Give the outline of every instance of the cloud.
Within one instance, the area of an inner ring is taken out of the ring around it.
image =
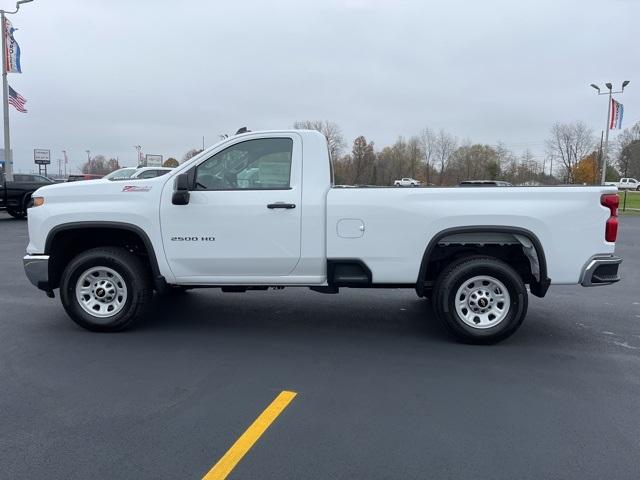
[[[526,144],[539,149],[555,121],[582,120],[597,130],[603,127],[606,104],[587,86],[591,83],[640,79],[640,68],[633,55],[640,4],[619,2],[613,10],[591,1],[485,2],[364,1],[354,0],[263,2],[248,0],[242,2],[78,1],[27,3],[13,20],[23,53],[23,75],[9,74],[10,84],[29,100],[27,116],[11,111],[12,143],[18,170],[33,169],[32,148],[51,148],[54,160],[66,149],[77,168],[86,157],[85,150],[120,158],[122,164],[134,164],[136,155],[133,145],[141,144],[145,152],[177,157],[201,143],[203,134],[208,144],[244,125],[254,130],[288,127],[297,119],[330,119],[341,125],[348,140],[362,133],[381,147],[394,141],[397,135],[411,136],[426,126],[446,129],[460,137],[493,144],[500,140],[517,149]],[[640,87],[633,82],[622,99],[628,120],[639,119]]]

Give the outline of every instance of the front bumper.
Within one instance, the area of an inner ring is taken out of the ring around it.
[[[593,286],[608,285],[620,281],[619,267],[622,262],[622,258],[615,255],[596,255],[589,260],[585,266],[582,273],[580,282],[582,286]]]
[[[26,255],[23,259],[23,264],[26,275],[32,284],[38,288],[49,293],[51,290],[49,283],[49,255]]]

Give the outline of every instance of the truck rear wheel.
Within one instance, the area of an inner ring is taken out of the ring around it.
[[[440,275],[436,283],[433,298],[434,310],[447,329],[458,339],[466,343],[487,344],[499,342],[513,334],[519,327],[525,318],[528,305],[528,295],[522,279],[518,273],[506,263],[493,257],[475,256],[463,258],[449,265]]]
[[[104,332],[112,332],[122,330],[128,327],[142,314],[152,297],[152,284],[148,270],[139,258],[122,248],[103,247],[89,250],[78,255],[67,265],[61,277],[60,288],[61,301],[65,309],[74,322],[88,330]]]

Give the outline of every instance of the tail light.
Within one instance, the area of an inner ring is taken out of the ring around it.
[[[619,198],[617,194],[606,194],[601,196],[601,205],[602,205],[610,209],[610,217],[607,219],[605,227],[605,240],[608,242],[615,242],[617,237],[618,225],[618,213],[617,211],[619,203]]]

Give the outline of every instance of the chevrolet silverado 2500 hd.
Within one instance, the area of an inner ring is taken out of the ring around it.
[[[244,133],[224,140],[161,177],[127,182],[100,180],[47,186],[38,190],[28,216],[29,242],[23,265],[31,282],[50,296],[59,288],[62,304],[72,319],[83,327],[97,331],[115,331],[129,326],[150,302],[153,292],[212,286],[234,292],[278,286],[305,286],[322,293],[336,293],[342,287],[383,288],[410,288],[432,301],[435,313],[452,333],[466,342],[491,343],[507,337],[519,327],[527,312],[528,294],[544,297],[550,284],[605,285],[618,281],[621,258],[614,255],[618,198],[614,187],[392,188],[333,188],[330,160],[325,138],[317,132],[295,130]]]

